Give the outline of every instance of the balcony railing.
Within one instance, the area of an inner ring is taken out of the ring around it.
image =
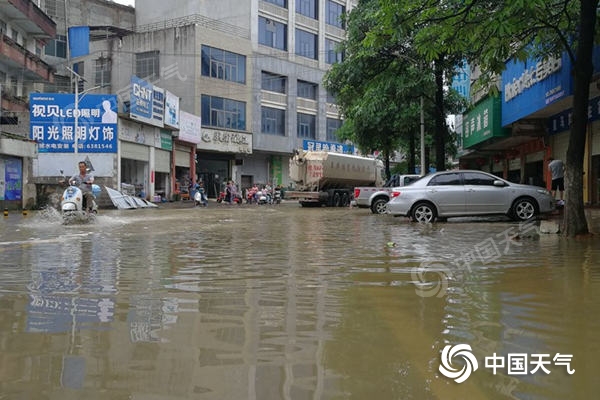
[[[23,27],[25,31],[36,37],[49,39],[55,37],[56,33],[56,23],[46,14],[31,0],[6,0],[0,2],[0,10],[3,14],[12,16],[11,21],[17,25]]]
[[[7,36],[2,34],[0,38],[0,62],[6,63],[9,67],[21,69],[25,74],[34,79],[42,79],[51,83],[54,81],[53,68],[42,60],[37,56],[26,49]]]

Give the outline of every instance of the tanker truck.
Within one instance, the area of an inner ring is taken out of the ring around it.
[[[384,184],[384,173],[383,164],[380,160],[352,155],[322,151],[313,151],[297,150],[289,162],[289,173],[290,179],[295,185],[294,190],[285,191],[285,199],[297,199],[302,206],[331,206],[335,207],[348,206],[352,198],[354,186],[379,186]]]

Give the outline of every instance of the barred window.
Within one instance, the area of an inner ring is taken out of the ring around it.
[[[111,78],[112,60],[109,58],[105,58],[103,57],[95,60],[95,85],[103,86],[111,84]]]
[[[159,59],[159,51],[147,51],[149,52],[135,53],[136,71],[136,76],[142,79],[153,78],[160,78]]]

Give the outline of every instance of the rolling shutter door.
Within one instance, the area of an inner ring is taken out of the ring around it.
[[[162,150],[155,149],[155,171],[157,172],[170,173],[170,152]]]
[[[131,159],[135,160],[149,162],[149,148],[146,146],[129,142],[121,141],[121,158]]]

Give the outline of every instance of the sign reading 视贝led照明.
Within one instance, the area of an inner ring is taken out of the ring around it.
[[[115,95],[93,94],[79,95],[79,101],[75,104],[75,94],[37,93],[31,93],[29,98],[30,108],[30,139],[38,142],[38,153],[75,153],[75,143],[77,143],[77,152],[102,153],[116,153],[118,140],[117,127],[117,100]]]

